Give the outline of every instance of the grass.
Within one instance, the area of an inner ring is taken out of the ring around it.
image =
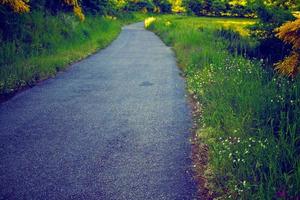
[[[55,75],[59,71],[64,70],[69,64],[79,60],[110,44],[118,35],[121,30],[122,25],[138,21],[142,21],[146,16],[145,14],[136,13],[132,14],[124,14],[119,18],[111,17],[87,16],[85,21],[81,22],[74,16],[66,14],[61,14],[56,16],[46,15],[40,12],[33,12],[21,18],[21,23],[20,28],[15,31],[14,35],[16,35],[13,40],[0,42],[0,95],[5,95],[13,93],[23,87],[34,85],[37,81],[42,80]]]
[[[231,18],[218,18],[174,16],[169,15],[156,18],[147,27],[160,36],[166,44],[172,46],[176,54],[178,62],[186,77],[188,91],[196,98],[201,106],[201,116],[197,119],[199,128],[196,136],[209,145],[209,165],[205,173],[210,183],[209,188],[214,192],[213,196],[217,199],[295,199],[299,198],[300,184],[300,96],[299,79],[290,79],[278,76],[265,66],[261,61],[245,57],[246,52],[254,50],[257,42],[248,36],[247,25],[254,24],[255,20]]]

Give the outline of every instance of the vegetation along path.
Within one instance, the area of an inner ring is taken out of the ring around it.
[[[191,174],[190,145],[188,141],[191,122],[190,115],[185,98],[184,82],[180,76],[176,64],[175,58],[171,50],[166,46],[151,32],[144,30],[142,22],[124,27],[119,37],[106,49],[84,60],[73,65],[68,71],[33,88],[20,93],[10,100],[0,105],[0,154],[1,158],[0,171],[1,178],[0,193],[0,199],[161,199],[195,199],[196,187]]]

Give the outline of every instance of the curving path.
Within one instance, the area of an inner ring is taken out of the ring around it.
[[[149,31],[144,30],[142,22],[124,27],[119,37],[107,48],[82,61],[75,64],[66,72],[59,74],[55,79],[50,79],[31,89],[20,93],[10,100],[0,105],[0,199],[52,199],[149,200],[190,200],[196,198],[196,187],[191,174],[190,146],[189,141],[190,114],[185,97],[184,82],[179,75],[174,56],[171,50],[161,42],[159,38]]]

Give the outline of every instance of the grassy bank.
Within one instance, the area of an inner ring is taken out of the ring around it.
[[[148,27],[162,38],[165,43],[173,47],[181,67],[186,77],[188,90],[197,100],[201,107],[201,114],[198,118],[198,127],[197,136],[209,146],[209,163],[205,175],[209,180],[209,188],[214,192],[213,197],[221,199],[299,199],[300,183],[300,151],[299,147],[300,117],[300,96],[299,79],[288,79],[274,74],[260,61],[243,57],[244,52],[253,50],[257,42],[247,36],[246,26],[255,22],[253,20],[243,19],[217,18],[198,18],[178,16],[164,16],[151,21]]]
[[[103,48],[116,38],[121,30],[122,25],[129,23],[144,20],[145,14],[126,14],[119,18],[94,16],[87,16],[85,21],[81,22],[71,14],[47,15],[41,12],[33,12],[23,16],[18,22],[19,26],[12,33],[9,40],[1,41],[0,46],[0,95],[12,94],[17,90],[24,87],[33,85],[38,81],[53,76],[59,71],[64,69],[71,63],[79,60],[89,55],[99,49]]]

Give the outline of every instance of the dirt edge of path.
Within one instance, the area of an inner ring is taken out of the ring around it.
[[[198,199],[207,200],[213,200],[213,194],[210,190],[208,186],[208,180],[205,174],[206,171],[208,167],[208,162],[209,156],[208,154],[209,150],[208,145],[203,142],[197,135],[197,131],[199,127],[198,121],[201,116],[201,107],[197,100],[194,96],[193,94],[189,94],[188,97],[188,101],[190,105],[192,113],[193,126],[192,126],[191,149],[191,156],[193,165],[194,177],[196,181],[198,186],[197,191],[197,195]]]

